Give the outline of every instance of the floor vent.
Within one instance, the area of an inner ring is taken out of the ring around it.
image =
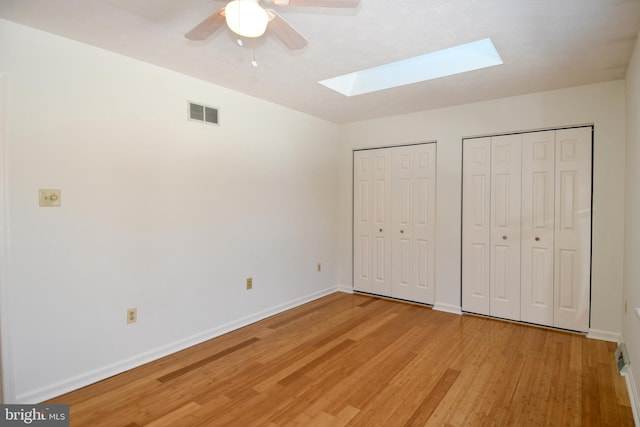
[[[218,109],[213,107],[208,106],[191,102],[189,102],[189,119],[191,120],[198,121],[211,124],[219,124],[219,118]]]
[[[625,344],[621,343],[618,347],[615,353],[616,360],[617,362],[617,366],[618,370],[621,375],[625,375],[630,365],[629,357],[627,351]]]

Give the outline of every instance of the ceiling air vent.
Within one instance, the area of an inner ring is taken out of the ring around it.
[[[189,102],[189,119],[191,120],[203,122],[213,124],[219,124],[218,109],[216,108],[191,102]]]

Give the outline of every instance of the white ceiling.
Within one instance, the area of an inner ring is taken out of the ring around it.
[[[284,8],[273,7],[307,38],[309,45],[300,51],[289,51],[279,40],[267,34],[256,41],[257,69],[251,65],[252,43],[239,47],[230,31],[225,27],[204,42],[187,41],[182,35],[227,3],[221,0],[0,0],[0,17],[116,52],[189,75],[338,123],[343,123],[509,96],[624,78],[627,66],[640,26],[640,0],[362,0],[358,9]],[[481,39],[490,37],[503,60],[504,65],[374,93],[348,98],[316,83],[320,80]]]

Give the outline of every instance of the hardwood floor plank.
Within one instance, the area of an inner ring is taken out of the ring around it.
[[[292,310],[281,314],[274,318],[268,319],[268,327],[271,329],[278,329],[284,326],[288,326],[297,321],[317,313],[328,307],[336,304],[336,299],[330,296],[324,299],[320,302],[317,300],[296,308],[296,310]]]
[[[189,424],[193,413],[197,411],[201,407],[194,402],[190,402],[177,409],[161,417],[150,423],[146,424],[146,427],[172,427],[170,426]]]
[[[347,405],[336,415],[337,421],[335,425],[337,427],[342,427],[347,425],[360,411],[360,410],[349,405]]]
[[[591,425],[596,426],[601,425],[600,408],[600,391],[598,385],[598,377],[596,369],[596,364],[593,359],[595,348],[588,343],[584,343],[583,348],[586,354],[583,360],[583,368],[581,373],[583,385],[583,401],[581,418],[585,421],[585,425]]]
[[[319,376],[320,383],[316,383],[310,388],[300,395],[297,403],[291,407],[287,408],[288,412],[295,413],[300,412],[303,408],[305,401],[311,402],[315,401],[322,395],[317,392],[324,389],[324,394],[334,397],[328,403],[326,411],[332,414],[337,414],[344,406],[345,400],[349,398],[351,391],[357,391],[363,389],[356,384],[352,387],[348,387],[344,382],[344,378],[349,378],[358,382],[366,381],[372,374],[368,370],[370,366],[375,366],[375,362],[370,365],[369,361],[376,356],[385,357],[384,353],[380,356],[381,351],[388,347],[389,342],[378,335],[374,346],[366,338],[348,350],[344,357],[334,359],[323,367],[322,370],[318,369],[315,376]],[[398,333],[391,334],[395,328],[386,329],[389,339],[395,340],[401,337]],[[273,420],[277,422],[287,422],[289,414],[283,414],[278,418]],[[414,338],[403,337],[407,343],[416,340]],[[366,387],[366,391],[375,392],[371,387]],[[412,357],[409,351],[402,355]],[[359,406],[351,403],[354,408]],[[347,395],[340,395],[346,391]]]
[[[365,301],[357,305],[360,307],[365,307],[376,302],[380,300],[379,298],[369,297],[367,297],[369,298]]]
[[[356,408],[363,408],[391,382],[397,374],[401,372],[405,365],[418,356],[409,347],[417,342],[415,334],[417,328],[403,329],[398,329],[399,325],[404,323],[406,316],[398,316],[388,323],[383,330],[379,330],[373,335],[362,340],[353,352],[352,361],[356,364],[356,368],[342,383],[343,398],[336,405],[340,407],[344,402]],[[329,413],[334,413],[339,408],[333,406],[329,408]]]
[[[307,363],[290,374],[278,381],[279,384],[286,386],[305,374],[305,373],[322,364],[329,359],[335,357],[339,357],[341,353],[356,342],[352,340],[345,340],[330,349],[311,361]]]
[[[198,361],[157,378],[158,382],[164,383],[208,364],[221,358],[232,354],[237,351],[255,343],[259,341],[259,338],[252,338],[227,349],[206,357]]]
[[[451,332],[442,322],[442,317],[434,316],[433,322],[424,323],[416,321],[412,322],[413,328],[406,332],[403,340],[412,344],[405,346],[408,352],[417,354],[414,358],[410,360],[393,376],[388,385],[369,401],[364,409],[365,413],[369,407],[381,409],[375,411],[381,425],[403,425],[424,399],[426,395],[436,384],[458,353],[458,346],[443,340],[435,340],[421,339],[421,337],[433,335],[437,329],[442,328],[441,332],[446,333]],[[415,320],[421,320],[425,317],[421,316]]]
[[[460,374],[460,371],[452,369],[447,369],[435,386],[424,399],[420,405],[405,424],[406,426],[423,425],[427,422],[436,408],[444,397],[449,391]]]
[[[336,293],[326,297],[49,401],[49,403],[70,403],[71,426],[80,426],[272,426],[396,426],[411,425],[446,426],[484,425],[507,426],[568,425],[591,426],[633,426],[633,419],[624,379],[617,374],[614,357],[615,344],[587,339],[583,336],[469,315],[461,316],[434,311],[426,307],[360,295]]]
[[[307,425],[311,425],[315,427],[327,427],[334,426],[336,421],[335,416],[328,414],[324,412],[321,412],[314,417],[308,421],[306,421]]]

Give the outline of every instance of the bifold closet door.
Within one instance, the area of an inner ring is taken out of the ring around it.
[[[491,249],[490,245],[491,227],[491,137],[465,140],[463,146],[463,194],[462,219],[463,225],[462,248],[462,304],[463,310],[486,315],[490,315],[490,272],[489,268]]]
[[[463,147],[462,307],[466,311],[578,331],[587,331],[589,326],[591,253],[592,127],[564,129],[464,140]]]
[[[542,325],[554,326],[554,292],[555,202],[555,131],[525,133],[522,137],[522,181],[521,260],[521,320]]]
[[[463,145],[463,209],[462,300],[463,310],[471,312],[516,320],[520,320],[520,274],[521,164],[521,135],[507,135],[466,140]]]
[[[392,148],[392,210],[391,214],[392,222],[391,232],[392,238],[392,297],[423,303],[434,303],[435,261],[434,244],[435,236],[436,144],[422,144]]]
[[[506,135],[491,138],[491,197],[490,292],[490,312],[492,316],[516,320],[520,320],[521,287],[520,282],[520,262],[521,180],[521,135]]]
[[[591,256],[591,208],[592,127],[557,130],[556,135],[555,207],[555,263],[554,286],[554,326],[571,330],[586,331],[589,326]]]
[[[388,228],[391,224],[391,200],[390,196],[391,180],[391,153],[390,149],[354,151],[354,286],[355,290],[387,296],[391,296],[391,245]]]

